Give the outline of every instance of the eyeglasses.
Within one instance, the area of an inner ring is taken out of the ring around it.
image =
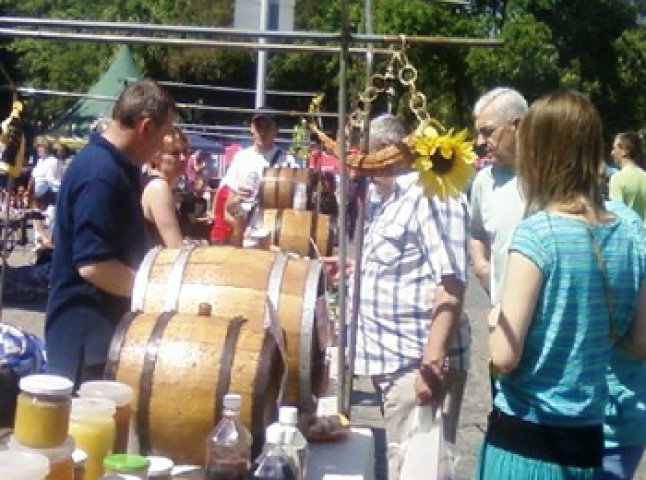
[[[491,126],[486,126],[478,128],[477,128],[475,132],[477,137],[482,137],[486,139],[491,137],[496,131],[505,126],[506,125],[499,125],[495,127]]]

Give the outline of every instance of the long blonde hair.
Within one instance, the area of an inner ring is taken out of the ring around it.
[[[521,124],[517,142],[516,169],[525,192],[529,212],[544,209],[551,205],[557,204],[568,213],[581,214],[590,220],[597,219],[605,211],[600,189],[599,168],[603,153],[602,123],[598,111],[589,99],[580,93],[573,91],[558,91],[542,97],[533,103]]]

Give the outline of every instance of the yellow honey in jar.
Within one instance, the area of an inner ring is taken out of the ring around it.
[[[90,381],[82,383],[78,391],[79,398],[106,398],[114,401],[116,405],[115,421],[116,425],[116,437],[112,452],[115,453],[126,453],[128,441],[131,415],[131,404],[133,396],[133,389],[129,385],[115,381]]]
[[[18,442],[25,446],[33,448],[50,448],[59,446],[67,439],[70,411],[70,395],[74,384],[66,378],[52,375],[30,375],[21,379],[20,384],[21,391],[17,400],[14,433]]]
[[[104,474],[103,460],[112,450],[116,432],[114,417],[116,409],[115,403],[109,399],[87,398],[73,399],[69,428],[70,434],[75,438],[77,447],[86,452],[87,458],[85,465],[85,480],[96,480]]]

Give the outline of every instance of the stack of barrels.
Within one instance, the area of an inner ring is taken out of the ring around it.
[[[262,443],[264,427],[274,420],[279,402],[296,406],[305,412],[313,412],[316,398],[324,387],[325,368],[325,320],[323,272],[320,261],[294,257],[281,252],[240,249],[222,246],[151,250],[142,263],[135,281],[132,310],[117,327],[109,352],[107,376],[130,385],[134,388],[133,413],[142,453],[162,454],[182,463],[203,464],[205,439],[220,417],[224,395],[230,391],[242,395],[241,419],[253,434],[257,446]]]

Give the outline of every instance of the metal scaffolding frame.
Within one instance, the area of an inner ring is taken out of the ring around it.
[[[362,34],[352,34],[349,29],[348,12],[348,0],[340,0],[341,12],[340,31],[336,33],[267,31],[259,30],[236,30],[224,28],[158,25],[150,24],[29,18],[0,16],[0,37],[24,38],[94,42],[157,45],[205,48],[218,48],[328,54],[339,54],[339,65],[338,114],[318,115],[322,117],[338,117],[338,129],[337,140],[340,147],[339,156],[341,184],[340,194],[339,225],[340,238],[339,259],[341,265],[345,265],[347,258],[346,214],[348,169],[346,162],[346,130],[347,98],[347,67],[350,54],[368,54],[369,59],[374,54],[386,53],[391,55],[392,50],[372,48],[374,44],[400,44],[404,41],[409,44],[420,44],[450,46],[473,46],[491,47],[502,46],[503,42],[497,39],[455,38],[432,36],[378,35],[369,32]],[[347,279],[341,274],[339,283],[338,354],[338,407],[340,412],[349,414],[349,384],[353,372],[348,372],[346,360],[347,338]],[[181,104],[187,108],[234,111],[226,107],[208,107],[196,104]],[[281,111],[262,109],[264,113],[285,114]],[[238,109],[238,111],[251,113],[260,111],[256,109]],[[265,38],[286,43],[264,43]],[[358,48],[349,48],[352,43],[364,45]],[[228,40],[215,40],[210,37],[224,37]],[[229,40],[242,38],[256,41]],[[145,31],[148,35],[134,35]],[[323,46],[313,42],[327,42]],[[302,115],[302,111],[288,113]]]

